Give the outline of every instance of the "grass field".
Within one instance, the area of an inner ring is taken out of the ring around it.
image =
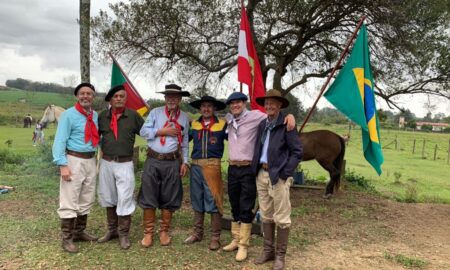
[[[405,201],[412,191],[418,202],[433,202],[450,203],[450,184],[449,180],[450,166],[447,162],[447,153],[446,149],[450,135],[446,134],[381,130],[382,143],[387,144],[397,138],[397,151],[392,143],[390,147],[383,149],[385,159],[382,176],[378,176],[373,168],[367,162],[362,155],[360,130],[353,130],[351,139],[347,147],[345,157],[347,171],[352,171],[363,176],[384,196],[401,201]],[[15,152],[24,154],[31,153],[37,153],[36,147],[32,146],[31,140],[32,136],[32,129],[5,127],[0,127],[0,149],[7,148]],[[328,173],[324,170],[314,161],[302,163],[302,167],[306,174],[308,179],[313,179],[318,183],[328,181]],[[326,128],[341,134],[347,133],[347,126],[326,126],[310,124],[306,126],[306,130],[321,129]],[[55,128],[52,124],[49,129],[44,130],[47,141],[55,132]],[[223,160],[224,171],[226,171],[228,155],[226,150]],[[412,147],[414,139],[416,139],[416,153],[412,155]],[[138,137],[137,144],[145,147],[145,141]],[[434,161],[434,148],[437,143],[438,147],[437,157]],[[424,155],[422,159],[423,139],[426,141]],[[12,139],[10,148],[5,142]],[[141,154],[141,160],[145,159]]]

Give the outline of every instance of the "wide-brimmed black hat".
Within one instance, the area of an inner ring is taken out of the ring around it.
[[[193,107],[197,109],[200,109],[202,103],[207,102],[213,103],[216,109],[217,112],[226,108],[226,104],[224,102],[220,101],[215,98],[211,96],[206,95],[202,97],[201,98],[201,99],[190,102],[189,104]]]
[[[282,104],[281,108],[285,108],[289,106],[289,101],[281,95],[280,91],[279,91],[275,89],[270,89],[272,90],[267,91],[265,96],[263,97],[258,97],[255,99],[257,104],[264,106],[264,103],[265,99],[270,98],[274,99],[279,100]]]
[[[81,83],[77,86],[75,87],[74,94],[76,96],[79,90],[83,87],[87,87],[91,88],[95,93],[95,87],[91,84],[87,82],[82,82],[84,83]]]
[[[125,90],[125,89],[124,85],[119,85],[117,86],[116,86],[110,89],[106,96],[105,97],[105,101],[108,101],[109,102],[112,97],[113,97],[115,93],[121,90]]]
[[[161,93],[166,95],[167,94],[179,94],[182,96],[190,96],[190,93],[187,91],[182,91],[182,88],[176,84],[167,84],[169,85],[165,85],[165,91],[159,92],[156,93]]]

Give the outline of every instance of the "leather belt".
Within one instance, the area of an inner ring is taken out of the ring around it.
[[[268,171],[268,164],[266,163],[262,163],[261,166],[262,169],[266,171]]]
[[[234,166],[240,167],[249,166],[251,165],[252,161],[246,160],[228,160],[229,164],[229,165]]]
[[[86,159],[90,159],[94,157],[95,156],[95,152],[79,152],[70,150],[66,150],[66,153],[69,155],[75,156],[76,157]]]
[[[177,151],[172,152],[168,153],[159,153],[155,151],[150,148],[148,148],[147,151],[147,157],[152,158],[163,161],[175,160],[179,158],[180,158],[180,153]]]
[[[107,161],[111,161],[115,162],[120,163],[128,162],[133,160],[133,156],[113,156],[103,155],[102,158],[103,159]]]
[[[221,164],[221,160],[218,158],[210,158],[206,159],[192,159],[191,164],[193,165],[206,166],[211,165],[220,166]]]

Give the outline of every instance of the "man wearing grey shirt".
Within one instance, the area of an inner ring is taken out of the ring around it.
[[[160,242],[161,246],[166,246],[170,244],[169,230],[173,212],[181,207],[183,192],[181,179],[187,172],[188,168],[187,164],[188,160],[188,145],[189,119],[186,113],[182,112],[179,107],[182,97],[191,95],[186,91],[182,91],[181,87],[175,84],[170,84],[165,86],[165,91],[159,92],[165,95],[166,106],[156,108],[151,111],[140,131],[140,135],[147,140],[147,158],[144,165],[144,170],[142,176],[142,182],[138,198],[138,202],[140,206],[144,211],[143,224],[144,222],[144,237],[141,242],[142,247],[150,247],[153,242],[153,235],[155,224],[155,212],[157,208],[161,209]]]

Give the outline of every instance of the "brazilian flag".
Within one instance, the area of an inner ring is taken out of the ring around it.
[[[340,111],[350,119],[361,127],[362,132],[363,150],[365,158],[380,175],[382,171],[381,166],[384,160],[381,148],[378,119],[375,105],[373,77],[370,67],[369,51],[366,26],[362,25],[358,36],[353,47],[351,54],[346,63],[324,96]]]

